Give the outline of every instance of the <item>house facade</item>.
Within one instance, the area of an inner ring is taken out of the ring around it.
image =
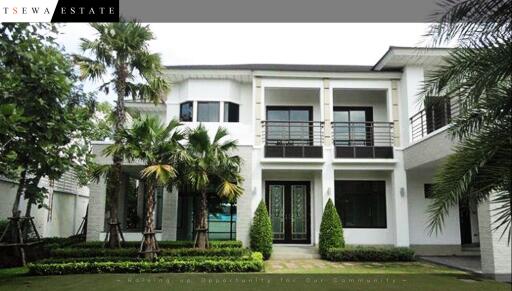
[[[260,200],[266,201],[272,223],[274,244],[317,246],[323,208],[328,199],[332,199],[342,219],[346,243],[353,245],[383,245],[412,247],[421,255],[482,255],[483,273],[510,273],[510,246],[492,228],[490,221],[495,205],[460,205],[449,210],[442,232],[430,235],[427,228],[428,216],[427,211],[434,172],[452,151],[453,142],[447,134],[450,119],[457,114],[456,104],[449,101],[435,107],[424,106],[417,96],[426,75],[442,64],[449,51],[445,49],[424,49],[391,47],[374,66],[304,65],[259,64],[227,65],[169,66],[165,72],[173,84],[171,92],[161,104],[127,101],[128,111],[161,116],[162,122],[177,118],[187,127],[196,127],[200,122],[213,132],[219,126],[226,127],[239,145],[237,154],[243,159],[242,175],[245,194],[234,203],[212,200],[209,218],[209,239],[238,239],[248,246],[250,226],[254,212]],[[194,195],[184,190],[159,189],[156,195],[156,215],[157,238],[161,240],[192,239]],[[137,177],[142,165],[135,162],[125,165],[119,213],[126,240],[140,240],[144,210],[144,190]],[[89,186],[90,194],[87,240],[103,240],[107,217],[105,179]],[[111,164],[111,158],[101,155],[108,142],[97,142],[94,147],[98,163]]]

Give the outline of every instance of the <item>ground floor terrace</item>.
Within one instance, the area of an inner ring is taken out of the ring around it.
[[[478,255],[479,231],[478,216],[475,208],[471,206],[453,208],[446,220],[443,232],[430,235],[426,226],[428,222],[427,208],[430,200],[431,177],[423,173],[406,172],[397,168],[393,161],[371,167],[353,166],[349,167],[333,164],[328,168],[323,164],[311,164],[307,167],[287,169],[275,164],[261,167],[251,175],[245,175],[245,194],[236,201],[226,201],[217,197],[213,187],[209,199],[208,232],[211,240],[239,240],[249,246],[249,231],[254,211],[261,200],[265,200],[272,223],[274,244],[316,246],[319,241],[320,225],[325,204],[329,198],[333,201],[343,223],[345,242],[350,245],[411,246],[421,255],[455,255],[477,249],[473,254]],[[160,188],[155,193],[155,222],[158,240],[192,240],[194,232],[194,211],[197,201],[195,193],[185,190]],[[140,240],[144,223],[145,211],[144,186],[136,177],[141,167],[127,166],[123,175],[122,192],[118,202],[120,223],[126,240]],[[99,184],[92,184],[89,211],[87,240],[91,241],[104,239],[109,216],[106,198],[106,184],[103,179]]]

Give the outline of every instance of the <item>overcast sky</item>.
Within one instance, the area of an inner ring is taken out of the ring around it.
[[[320,23],[259,23],[255,24],[217,23],[213,24],[205,23],[192,24],[188,23],[176,23],[166,24],[149,24],[156,37],[150,44],[151,51],[161,53],[163,65],[204,64],[270,63],[374,65],[390,46],[424,46],[427,42],[424,36],[429,24],[421,23],[344,23],[340,24]],[[79,53],[80,37],[94,39],[94,31],[86,24],[67,24],[62,27],[59,42],[64,45],[68,52]],[[107,96],[99,96],[100,100],[113,100]],[[86,90],[92,90],[95,86],[87,83]]]

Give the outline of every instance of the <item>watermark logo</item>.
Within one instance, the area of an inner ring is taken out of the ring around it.
[[[119,0],[0,0],[0,21],[3,22],[119,22]]]

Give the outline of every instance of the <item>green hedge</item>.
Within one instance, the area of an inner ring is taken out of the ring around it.
[[[138,257],[138,248],[132,248],[109,249],[101,248],[91,248],[87,249],[83,248],[63,248],[59,249],[52,249],[49,255],[53,258],[77,258],[100,257]],[[160,255],[163,256],[185,257],[192,256],[219,257],[228,256],[239,257],[250,254],[249,250],[241,248],[227,248],[212,248],[204,250],[191,248],[173,249],[161,249]]]
[[[354,261],[377,262],[389,262],[410,261],[414,261],[414,252],[412,249],[403,247],[350,247],[346,248],[332,248],[327,251],[324,258],[331,261]]]
[[[273,243],[272,228],[271,221],[264,201],[261,201],[255,212],[254,218],[250,230],[250,245],[252,250],[256,251],[261,252],[265,260],[270,258],[272,251],[272,241]]]
[[[169,249],[190,248],[194,247],[194,241],[158,241],[158,244],[161,249]],[[215,241],[210,241],[210,248],[242,248],[242,241],[217,241],[213,240]],[[69,246],[72,248],[82,248],[87,249],[100,248],[104,248],[104,242],[100,241],[91,241],[93,242],[88,242],[76,244]],[[140,248],[140,241],[128,241],[123,243],[123,248]]]
[[[250,259],[241,259],[237,260],[227,259],[220,259],[188,258],[189,259],[176,258],[169,260],[159,260],[158,262],[136,261],[112,262],[78,262],[56,263],[38,263],[28,264],[29,273],[33,275],[58,275],[84,273],[149,273],[172,272],[255,272],[262,271],[264,266],[263,261],[263,256],[256,252],[251,254]]]

